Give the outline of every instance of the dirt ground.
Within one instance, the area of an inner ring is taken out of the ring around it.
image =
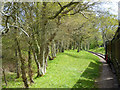
[[[101,67],[100,76],[97,80],[96,78],[95,84],[97,87],[98,88],[120,88],[118,85],[118,82],[116,77],[114,73],[113,75],[113,73],[109,66],[103,58],[99,57],[100,58],[100,62],[104,63],[103,64]]]

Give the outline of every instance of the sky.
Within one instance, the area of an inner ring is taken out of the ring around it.
[[[119,0],[109,0],[109,3],[103,4],[103,7],[109,9],[109,10],[111,14],[115,14],[115,15],[118,15],[118,2],[119,2]],[[110,8],[110,9],[109,9]]]
[[[110,14],[117,15],[118,17],[118,3],[120,0],[93,0],[90,2],[102,2],[102,4],[99,4],[95,6],[95,10],[100,9],[98,10],[105,11],[109,11]]]

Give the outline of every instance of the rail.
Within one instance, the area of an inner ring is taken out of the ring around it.
[[[105,55],[103,54],[90,51],[87,51],[94,54],[104,59],[105,61]]]

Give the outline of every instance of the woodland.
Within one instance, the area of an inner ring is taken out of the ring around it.
[[[73,50],[77,53],[81,53],[81,52],[96,48],[97,47],[103,47],[105,46],[105,42],[112,39],[117,29],[118,25],[118,23],[117,16],[111,14],[107,11],[103,10],[102,11],[100,5],[104,2],[98,2],[86,1],[82,0],[78,2],[70,1],[72,2],[7,2],[3,4],[1,12],[0,12],[2,16],[1,27],[2,27],[1,31],[2,35],[2,63],[3,77],[3,81],[7,86],[7,80],[6,76],[7,76],[6,72],[10,72],[15,73],[15,77],[16,79],[21,78],[25,88],[29,88],[31,83],[35,84],[34,83],[35,78],[33,78],[34,74],[36,78],[40,78],[45,76],[47,72],[47,67],[49,67],[49,65],[48,61],[54,61],[58,54],[61,53],[65,53],[66,51]],[[62,60],[62,57],[58,59]],[[55,65],[53,64],[52,68]],[[84,54],[87,55],[87,53]]]

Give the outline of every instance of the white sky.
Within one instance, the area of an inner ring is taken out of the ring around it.
[[[110,3],[107,3],[102,6],[105,8],[110,8],[109,12],[110,10],[110,13],[117,15],[118,15],[118,4],[119,0],[109,0]]]
[[[118,2],[119,2],[119,8],[120,6],[120,2],[118,1],[120,1],[120,0],[92,0],[91,2],[103,2],[101,4],[95,5],[94,10],[95,11],[99,11],[103,12],[104,11],[108,11],[109,13],[117,16],[116,19],[118,19],[119,18],[120,20],[120,8],[119,9],[118,11]],[[119,11],[119,15],[118,17],[118,12]],[[103,13],[103,15],[104,15],[104,14]]]

